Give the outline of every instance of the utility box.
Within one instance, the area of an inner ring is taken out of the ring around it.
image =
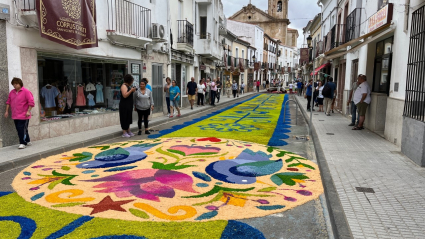
[[[0,5],[0,20],[9,20],[10,18],[10,7],[9,5],[1,4]]]

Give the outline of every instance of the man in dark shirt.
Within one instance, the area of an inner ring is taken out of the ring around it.
[[[297,84],[298,95],[301,96],[302,96],[303,84],[301,80],[299,80]]]
[[[196,97],[195,97],[197,90],[197,83],[195,81],[194,77],[192,77],[190,82],[188,82],[186,92],[187,96],[188,94],[188,99],[190,103],[191,107],[192,111],[193,109],[194,102]]]
[[[217,86],[217,93],[216,97],[217,99],[217,103],[219,103],[220,97],[222,86],[222,84],[220,80],[220,76],[219,78],[218,76],[216,84]]]
[[[327,116],[330,116],[331,106],[332,108],[332,103],[334,96],[336,93],[336,86],[334,82],[333,84],[333,79],[334,78],[330,77],[328,78],[328,82],[323,86],[326,87],[328,86],[331,90],[331,95],[329,96],[325,96],[324,94],[324,101],[325,111]]]

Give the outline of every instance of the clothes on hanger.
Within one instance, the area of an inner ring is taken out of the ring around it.
[[[62,93],[59,93],[58,98],[58,109],[59,107],[58,111],[60,112],[63,112],[66,106],[67,99],[65,87],[64,88],[64,89]]]
[[[55,98],[60,94],[59,90],[55,87],[48,84],[42,88],[41,91],[41,95],[45,100],[45,108],[49,108],[56,107],[56,105]]]
[[[86,99],[84,93],[84,87],[82,86],[78,86],[77,89],[77,95],[76,102],[76,106],[86,106]]]
[[[95,84],[92,84],[91,82],[87,84],[85,89],[87,92],[92,91],[96,91],[96,89],[94,85]]]
[[[103,87],[104,86],[98,83],[96,86],[96,103],[104,103]]]
[[[72,106],[73,102],[73,96],[71,88],[67,85],[66,88],[66,93],[67,103],[66,101],[67,105],[67,107],[69,110]]]
[[[89,93],[87,97],[88,101],[88,106],[95,106],[94,96],[90,93]]]

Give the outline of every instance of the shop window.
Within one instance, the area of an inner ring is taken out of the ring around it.
[[[63,56],[59,57],[43,53],[38,53],[38,71],[40,102],[42,113],[41,121],[48,121],[76,117],[88,114],[111,112],[117,110],[120,98],[120,88],[126,68],[126,61],[116,62],[111,60],[84,58],[69,56]]]
[[[384,7],[388,4],[388,0],[378,0],[378,10]]]
[[[374,68],[374,74],[372,92],[384,93],[389,94],[389,90],[391,74],[392,56],[392,51],[393,37],[391,37],[377,43],[376,46],[376,52]]]

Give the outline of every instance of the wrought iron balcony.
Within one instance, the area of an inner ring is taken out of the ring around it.
[[[21,11],[25,12],[34,11],[36,10],[36,0],[21,0],[20,3],[20,7]]]
[[[107,0],[108,14],[108,28],[107,32],[109,37],[113,39],[114,41],[132,45],[137,45],[139,46],[152,41],[150,38],[151,22],[151,10],[149,9],[133,3],[127,0]]]
[[[361,17],[361,8],[356,8],[347,16],[346,21],[346,29],[345,38],[346,42],[348,42],[359,37],[360,37]]]
[[[192,24],[186,20],[177,20],[178,31],[177,34],[177,50],[179,50],[187,52],[192,52],[193,48],[193,42],[194,35],[193,28],[193,24]]]

